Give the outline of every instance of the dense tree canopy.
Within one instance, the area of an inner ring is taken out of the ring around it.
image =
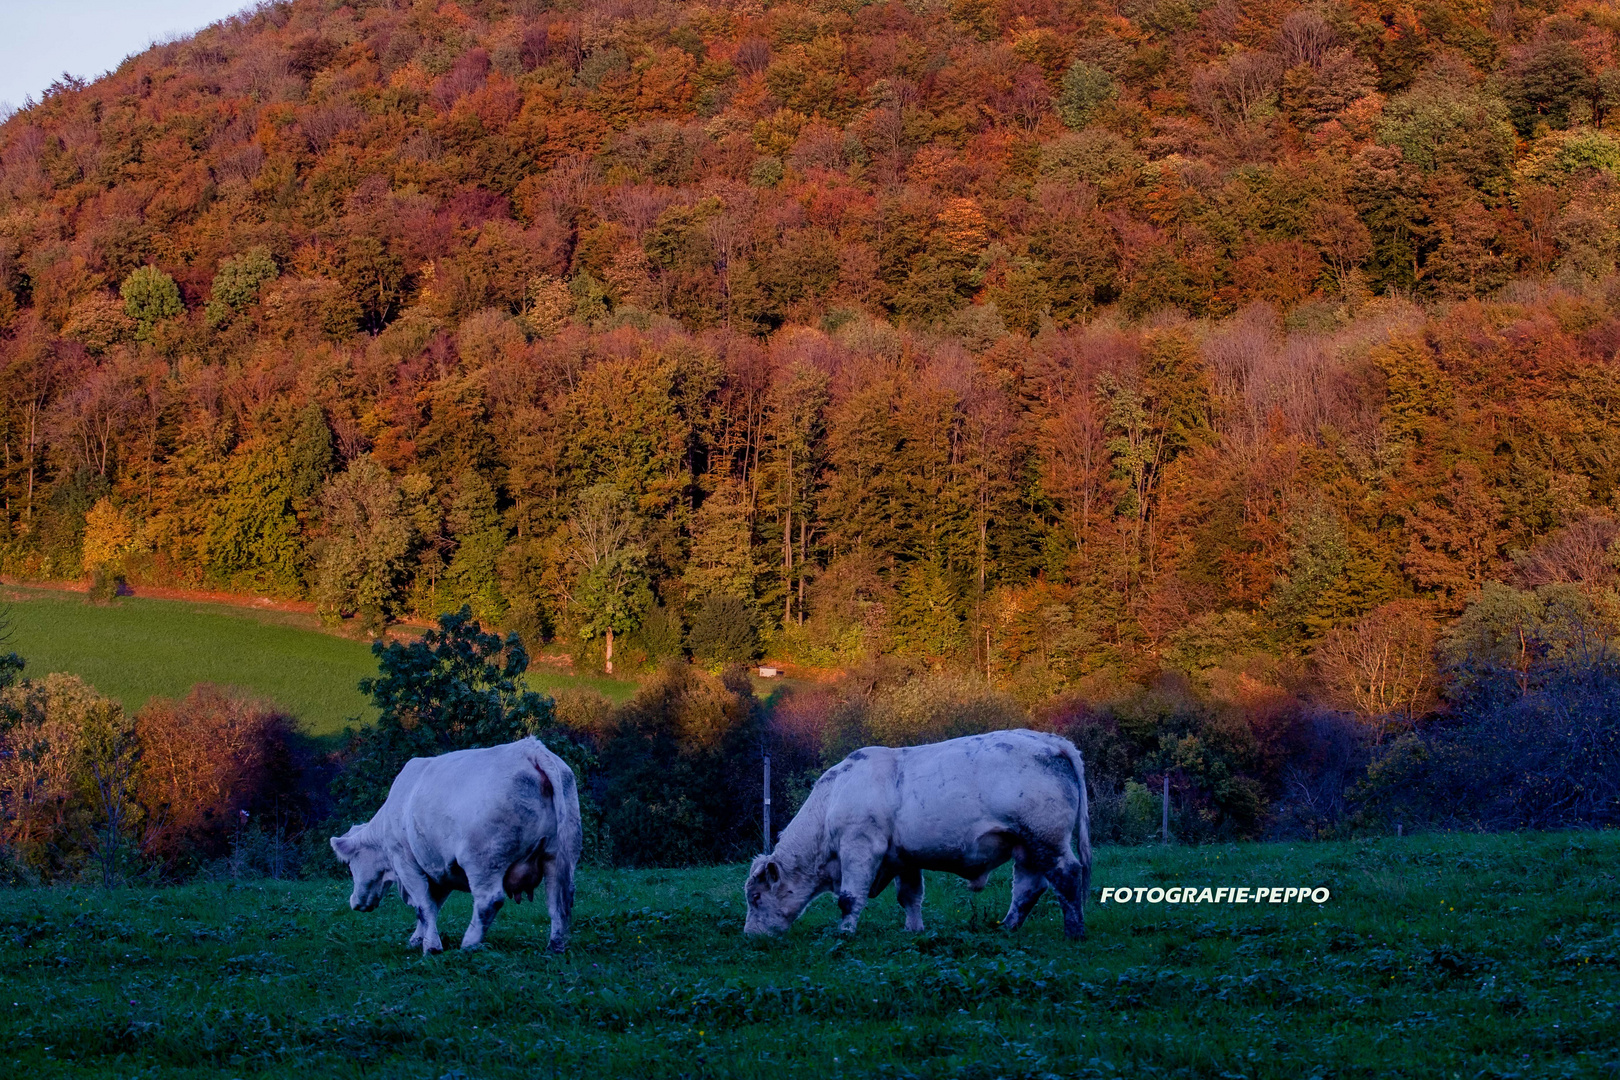
[[[61,83],[0,125],[0,559],[9,575],[92,574],[315,598],[329,617],[368,625],[460,608],[501,627],[653,663],[692,629],[716,663],[756,652],[835,667],[888,651],[971,670],[1034,701],[1061,689],[1144,684],[1171,668],[1226,699],[1305,688],[1358,709],[1410,716],[1433,698],[1407,654],[1391,676],[1367,669],[1390,650],[1422,653],[1489,583],[1613,508],[1620,476],[1620,328],[1616,22],[1602,7],[1162,2],[639,4],[275,2],[135,57],[95,84]],[[1577,583],[1602,611],[1612,580]]]

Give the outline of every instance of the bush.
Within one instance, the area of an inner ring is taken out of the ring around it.
[[[109,603],[121,596],[125,588],[125,580],[122,575],[112,571],[103,566],[97,566],[91,571],[87,599],[91,603],[102,604]]]
[[[872,741],[885,745],[898,746],[935,742],[960,736],[1027,726],[1027,716],[1010,696],[994,690],[975,677],[950,674],[931,674],[884,689],[872,697],[868,722]]]
[[[686,663],[670,662],[612,717],[600,750],[600,769],[593,779],[593,793],[601,800],[603,829],[613,864],[629,866],[677,866],[739,860],[755,853],[761,840],[756,826],[761,798],[759,773],[763,734],[761,712],[745,672],[734,668],[718,679]]]
[[[0,840],[12,859],[45,880],[70,880],[97,869],[102,882],[111,884],[127,865],[127,841],[140,822],[132,785],[137,752],[132,726],[121,706],[74,675],[52,674],[40,680],[25,680],[0,692],[0,805],[5,811]]]
[[[682,627],[678,615],[663,605],[655,605],[648,612],[637,629],[626,636],[626,651],[633,656],[639,655],[641,664],[660,665],[666,661],[682,658]]]
[[[1611,827],[1620,823],[1620,660],[1604,642],[1600,647],[1546,661],[1525,671],[1510,667],[1470,672],[1469,698],[1451,717],[1397,741],[1372,764],[1364,793],[1367,809],[1380,819],[1441,827],[1497,830]]]
[[[1365,777],[1376,733],[1348,714],[1312,709],[1301,716],[1291,751],[1281,770],[1282,794],[1276,805],[1269,833],[1283,838],[1325,839],[1343,836],[1358,822],[1354,793]]]
[[[142,849],[170,876],[192,870],[226,854],[239,843],[244,827],[284,835],[302,830],[309,821],[309,799],[300,785],[306,762],[291,719],[273,705],[204,683],[179,701],[154,697],[135,717],[135,729],[142,748],[142,768],[136,787],[137,799],[145,813]]]

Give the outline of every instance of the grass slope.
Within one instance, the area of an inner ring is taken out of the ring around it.
[[[76,594],[7,588],[6,613],[13,627],[9,648],[24,656],[30,678],[57,671],[75,673],[131,710],[139,709],[152,696],[181,697],[200,681],[242,687],[268,698],[298,717],[309,732],[318,735],[340,732],[347,717],[375,718],[375,711],[357,688],[358,680],[377,671],[369,645],[299,626],[300,615],[206,603],[127,597],[108,605],[92,605]]]
[[[348,911],[346,882],[204,884],[165,890],[23,889],[0,892],[0,974],[11,1010],[0,1012],[0,1058],[14,1074],[185,1077],[302,1073],[327,1077],[747,1076],[768,1077],[1542,1076],[1611,1074],[1620,1060],[1620,936],[1615,927],[1620,834],[1434,837],[1349,843],[1101,850],[1093,888],[1132,885],[1327,885],[1334,895],[1324,906],[1089,906],[1090,940],[1067,943],[1049,897],[1015,936],[991,927],[1008,897],[1005,870],[976,901],[959,880],[930,874],[926,934],[906,936],[891,892],[872,905],[854,939],[837,936],[832,902],[822,898],[784,940],[754,943],[741,937],[741,868],[582,873],[573,944],[566,958],[544,956],[545,918],[540,905],[507,906],[483,950],[424,958],[405,948],[412,916],[396,899],[369,916]],[[447,906],[447,944],[470,915],[467,896]]]
[[[0,608],[11,622],[11,641],[4,647],[25,657],[29,678],[53,672],[75,673],[131,710],[139,709],[152,696],[181,697],[200,681],[242,687],[271,700],[301,720],[306,732],[319,736],[339,733],[349,718],[375,719],[375,711],[358,689],[359,680],[378,671],[368,643],[335,636],[314,628],[312,616],[223,604],[127,597],[106,605],[89,604],[78,594],[14,586],[0,589]],[[621,701],[634,691],[634,683],[565,673],[537,664],[529,676],[530,685],[544,693],[581,685]]]

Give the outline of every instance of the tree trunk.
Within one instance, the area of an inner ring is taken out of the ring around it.
[[[792,516],[790,500],[784,516],[783,551],[783,566],[785,601],[783,625],[785,628],[792,620],[794,598],[792,577],[793,569]]]
[[[610,676],[613,672],[613,642],[614,634],[612,628],[608,627],[606,634],[605,663],[605,672]]]

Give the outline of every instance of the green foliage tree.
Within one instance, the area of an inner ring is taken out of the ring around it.
[[[1086,127],[1103,107],[1118,96],[1119,88],[1113,77],[1106,70],[1077,58],[1065,72],[1055,104],[1060,115],[1066,125],[1076,130]]]
[[[459,611],[438,616],[437,626],[413,642],[374,642],[372,652],[378,658],[379,675],[361,680],[360,689],[372,698],[380,716],[373,726],[350,730],[342,754],[344,766],[332,788],[338,820],[365,821],[380,807],[394,778],[411,757],[432,756],[458,749],[495,745],[535,735],[566,760],[583,783],[591,758],[555,727],[553,699],[524,688],[520,681],[530,661],[517,634],[501,636],[481,630],[469,607]]]
[[[936,558],[919,559],[909,566],[902,578],[892,621],[893,643],[898,650],[938,658],[952,656],[966,644],[966,636],[958,608],[957,589],[943,566]]]
[[[605,638],[604,670],[612,674],[614,636],[634,629],[653,603],[645,549],[638,541],[641,523],[629,498],[611,484],[598,484],[581,493],[566,528],[566,557],[573,579],[569,599],[578,632],[584,641]]]
[[[330,475],[336,459],[331,429],[320,406],[311,402],[300,412],[290,445],[288,468],[290,487],[295,506],[302,509],[310,506],[319,494],[322,485]]]
[[[695,659],[709,667],[722,667],[729,664],[749,662],[759,655],[759,638],[756,614],[744,600],[734,595],[711,593],[706,595],[692,616],[687,635],[687,644]]]
[[[206,317],[211,325],[220,326],[258,300],[262,286],[276,278],[279,272],[267,247],[256,247],[245,253],[223,260],[213,280],[210,299],[205,307]]]
[[[755,596],[755,570],[749,509],[739,485],[735,481],[725,480],[720,482],[694,515],[690,556],[683,578],[692,596],[698,599],[720,593],[747,600]]]
[[[1525,136],[1533,135],[1538,124],[1544,123],[1555,129],[1567,127],[1576,111],[1584,108],[1586,117],[1591,115],[1590,103],[1599,88],[1586,56],[1575,42],[1549,36],[1532,44],[1521,61],[1509,75],[1504,90],[1514,125]]]
[[[222,495],[212,503],[204,534],[204,555],[210,578],[220,586],[245,591],[266,591],[276,595],[295,596],[302,590],[304,551],[299,525],[295,515],[288,455],[282,448],[243,448],[225,466]]]
[[[154,266],[148,265],[136,268],[124,280],[120,288],[126,315],[136,323],[136,337],[143,340],[150,338],[155,326],[162,321],[176,317],[184,311],[179,289],[173,278]]]
[[[414,533],[399,484],[370,455],[361,455],[343,473],[333,477],[322,490],[321,503],[327,535],[318,554],[315,592],[322,617],[331,622],[350,614],[359,616],[367,630],[377,631],[401,611]]]
[[[1334,628],[1345,626],[1390,597],[1395,585],[1382,562],[1353,545],[1343,520],[1324,504],[1312,504],[1296,520],[1289,564],[1277,581],[1266,610],[1284,642],[1313,641]]]
[[[1381,142],[1399,148],[1407,161],[1427,173],[1452,168],[1476,188],[1496,191],[1512,167],[1516,143],[1508,109],[1501,99],[1484,88],[1474,85],[1468,71],[1442,64],[1421,78],[1408,93],[1391,98],[1378,130]]]
[[[503,617],[506,606],[499,584],[498,563],[507,541],[507,533],[497,506],[494,490],[482,475],[469,469],[458,479],[457,490],[446,520],[456,547],[445,573],[444,595],[452,606],[467,605],[480,620],[493,623]]]

